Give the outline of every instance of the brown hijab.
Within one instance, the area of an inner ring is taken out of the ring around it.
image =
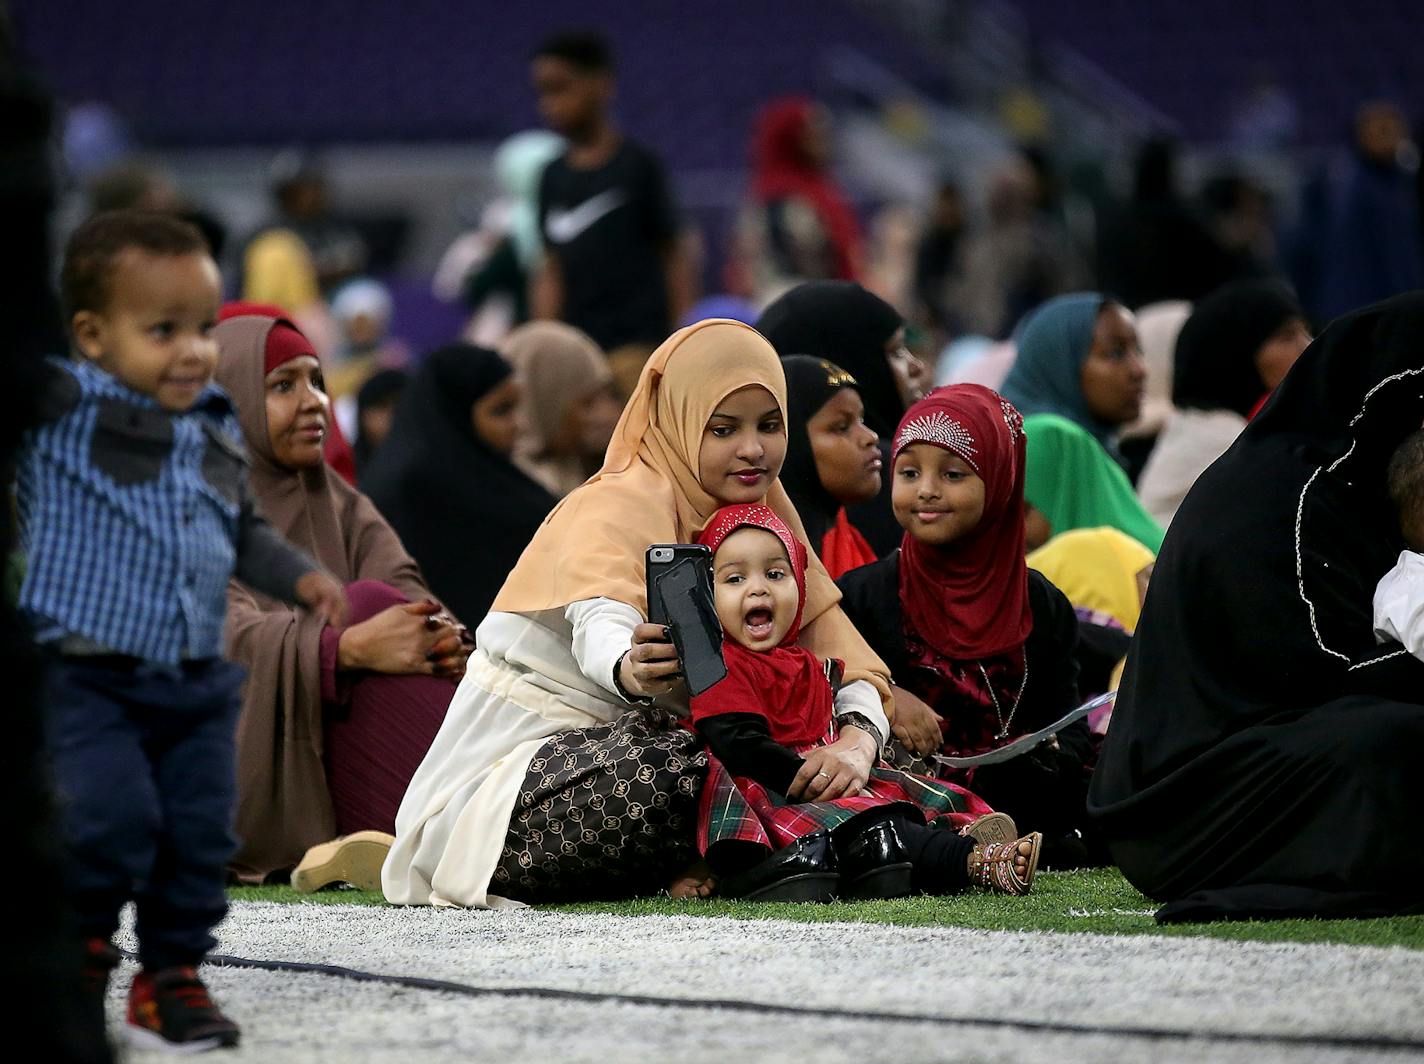
[[[268,873],[294,866],[308,847],[328,840],[336,833],[322,759],[321,637],[324,625],[320,618],[267,597],[235,581],[228,586],[227,655],[248,670],[237,737],[239,806],[236,827],[242,846],[231,868],[243,880],[260,882]],[[371,502],[326,465],[296,471],[277,464],[267,431],[264,364],[267,338],[279,319],[254,315],[229,318],[214,329],[221,353],[216,379],[234,401],[251,460],[250,482],[257,501],[274,528],[345,583],[368,579],[386,582],[414,600],[430,596],[417,567]]]
[[[494,604],[495,611],[527,613],[564,607],[573,602],[603,597],[631,605],[646,617],[645,550],[652,543],[694,543],[721,504],[698,483],[697,470],[702,437],[711,415],[726,397],[744,387],[758,384],[770,392],[786,416],[785,377],[777,353],[757,331],[738,321],[711,319],[677,331],[652,354],[616,428],[602,469],[551,512],[511,573]],[[840,593],[813,552],[806,576],[806,600],[800,645],[822,656],[844,660],[847,680],[871,679],[888,701],[888,671],[838,608]],[[766,503],[804,544],[806,531],[778,480],[767,493]]]
[[[607,359],[596,343],[582,331],[561,322],[533,321],[515,328],[500,346],[500,353],[514,368],[523,390],[522,411],[524,430],[514,453],[514,463],[560,498],[579,486],[590,472],[580,455],[550,455],[548,449],[563,429],[570,408],[601,386],[612,386],[613,378]]]

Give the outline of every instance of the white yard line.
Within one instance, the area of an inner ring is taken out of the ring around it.
[[[307,961],[484,986],[536,987],[697,999],[711,998],[945,1018],[987,1017],[1121,1030],[1151,1028],[1193,1033],[1368,1037],[1392,1033],[1424,1043],[1424,954],[1415,951],[1324,945],[1223,942],[1209,939],[984,932],[960,929],[713,919],[238,903],[221,931],[220,952],[258,959]],[[365,984],[316,975],[209,969],[209,982],[246,1030],[245,1049],[222,1060],[346,1061],[701,1061],[982,1060],[1275,1062],[1406,1059],[1401,1054],[1314,1046],[1051,1032],[653,1007],[509,997],[478,998]]]

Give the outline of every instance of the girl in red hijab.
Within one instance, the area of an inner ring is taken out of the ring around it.
[[[831,897],[895,897],[915,891],[950,893],[976,882],[999,893],[1025,894],[1032,885],[1041,839],[1037,835],[1014,842],[1012,825],[964,788],[908,775],[881,763],[864,778],[837,752],[840,730],[857,728],[877,738],[875,725],[852,711],[834,716],[834,689],[841,663],[823,661],[796,643],[803,608],[807,549],[768,507],[756,504],[723,508],[698,540],[713,549],[714,601],[724,634],[725,679],[691,700],[692,721],[711,749],[709,774],[700,805],[700,843],[710,865],[723,876],[721,894],[765,900],[827,900]]]
[[[1022,419],[1013,405],[989,388],[963,383],[936,390],[908,410],[892,441],[892,503],[905,534],[899,551],[842,577],[843,605],[855,625],[889,665],[896,683],[892,754],[899,764],[914,765],[933,755],[979,756],[1053,723],[1078,705],[1077,624],[1071,603],[1046,578],[1027,568],[1024,558],[1024,507],[1025,447]],[[1045,834],[1045,860],[1061,867],[1086,863],[1091,858],[1084,837],[1086,790],[1096,750],[1086,724],[1080,720],[1030,752],[996,765],[940,773],[970,787],[1025,828]]]
[[[829,170],[830,146],[828,123],[823,110],[808,98],[796,96],[774,100],[763,109],[757,120],[753,153],[753,195],[766,211],[771,254],[779,261],[779,273],[803,279],[859,280],[862,248],[860,227],[850,204]],[[805,230],[809,227],[799,224],[793,212],[799,207],[812,211],[819,240],[808,239]]]

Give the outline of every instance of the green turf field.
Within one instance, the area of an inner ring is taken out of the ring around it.
[[[1127,883],[1116,869],[1039,874],[1032,896],[1021,898],[977,894],[821,905],[761,903],[716,900],[676,902],[663,897],[627,902],[603,902],[551,907],[559,911],[632,915],[703,915],[752,920],[772,918],[809,921],[840,921],[917,926],[951,926],[1000,931],[1041,931],[1198,936],[1240,940],[1318,942],[1424,949],[1424,915],[1371,920],[1300,920],[1160,926],[1152,919],[1153,903]],[[304,896],[287,887],[234,887],[228,892],[233,900],[302,903],[386,904],[379,893],[337,889]]]

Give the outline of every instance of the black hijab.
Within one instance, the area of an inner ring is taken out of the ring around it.
[[[906,410],[885,352],[885,344],[904,323],[897,310],[856,283],[843,281],[814,281],[798,285],[767,306],[755,326],[781,355],[806,354],[830,361],[855,377],[865,407],[867,423],[885,440],[892,434]]]
[[[1424,790],[1416,763],[1424,735],[1424,665],[1397,645],[1376,646],[1371,609],[1375,584],[1394,563],[1401,545],[1385,487],[1385,467],[1395,448],[1424,418],[1424,295],[1416,292],[1367,308],[1333,322],[1311,346],[1233,447],[1196,482],[1173,522],[1158,559],[1090,796],[1089,808],[1128,878],[1147,892],[1199,915],[1364,912],[1390,907],[1379,892],[1419,889],[1424,857],[1416,853],[1384,874],[1380,863],[1398,856],[1390,841],[1414,829]]]
[[[1273,280],[1246,280],[1225,285],[1197,303],[1178,336],[1174,355],[1173,402],[1176,407],[1206,410],[1229,409],[1247,418],[1266,391],[1256,363],[1256,354],[1264,343],[1290,319],[1305,317],[1298,300],[1285,285]]]
[[[401,398],[390,433],[374,459],[367,480],[367,492],[421,566],[434,593],[472,627],[485,616],[505,578],[555,501],[550,494],[477,436],[472,425],[471,406],[511,376],[513,368],[493,351],[463,343],[439,348],[425,358]]]
[[[826,533],[834,522],[841,505],[822,484],[810,441],[808,423],[837,393],[846,388],[859,388],[856,379],[839,366],[822,358],[804,355],[790,355],[782,358],[787,384],[787,453],[779,478],[791,499],[805,527],[811,548],[819,554]]]
[[[383,369],[372,375],[359,389],[356,396],[357,414],[357,428],[352,447],[358,478],[362,478],[375,454],[376,446],[366,434],[364,426],[364,414],[372,408],[396,401],[411,378],[406,371],[399,369]]]

